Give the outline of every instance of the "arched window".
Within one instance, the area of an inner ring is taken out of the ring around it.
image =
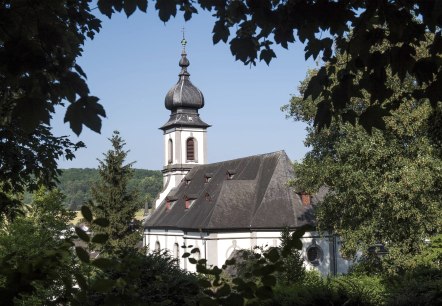
[[[173,143],[172,139],[169,139],[168,142],[168,164],[171,164],[173,161]]]
[[[195,139],[193,138],[189,138],[186,143],[186,152],[187,160],[190,161],[194,161],[195,159]]]
[[[158,241],[156,241],[155,246],[155,251],[160,251],[160,242]]]

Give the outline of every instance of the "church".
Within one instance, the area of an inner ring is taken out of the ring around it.
[[[285,152],[281,151],[207,164],[207,131],[210,126],[202,120],[199,114],[205,103],[203,93],[190,82],[188,68],[190,64],[185,50],[186,42],[183,38],[183,48],[179,65],[181,69],[178,82],[167,92],[165,99],[165,108],[171,112],[168,121],[160,128],[164,134],[164,149],[163,188],[155,200],[153,212],[147,216],[143,223],[144,230],[143,243],[151,251],[166,249],[179,261],[179,266],[188,271],[195,271],[195,266],[181,256],[185,250],[181,246],[191,246],[200,250],[191,256],[197,259],[205,258],[208,264],[221,267],[234,251],[242,249],[252,249],[257,246],[270,247],[279,245],[281,231],[288,226],[292,231],[306,224],[314,226],[313,208],[323,197],[326,190],[320,190],[316,195],[300,194],[287,184],[295,175],[291,162]],[[351,262],[340,257],[340,242],[338,236],[313,232],[305,233],[302,239],[303,245],[302,254],[307,269],[316,269],[324,275],[346,273]]]

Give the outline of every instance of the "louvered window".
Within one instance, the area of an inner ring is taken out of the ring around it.
[[[187,156],[187,160],[190,161],[194,161],[195,159],[195,140],[193,138],[189,138],[187,141],[186,148]]]

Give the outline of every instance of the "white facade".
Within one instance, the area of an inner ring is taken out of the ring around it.
[[[279,246],[280,242],[280,232],[276,231],[225,232],[209,233],[211,232],[186,232],[179,230],[159,230],[151,229],[145,231],[143,244],[148,247],[148,252],[152,252],[156,249],[165,249],[169,251],[171,255],[178,259],[180,267],[188,271],[195,272],[196,268],[194,264],[189,263],[188,259],[181,257],[184,252],[188,252],[193,248],[198,248],[201,252],[192,254],[195,259],[206,259],[208,267],[211,265],[221,267],[230,256],[234,250],[248,249],[253,250],[256,246],[271,247]],[[307,232],[302,239],[303,244],[302,255],[306,269],[315,269],[324,275],[333,274],[331,275],[346,273],[351,263],[351,262],[342,258],[339,253],[340,245],[340,241],[336,236],[328,235],[320,236],[315,232]],[[313,261],[309,261],[308,250],[313,247],[316,248],[317,255],[317,260]],[[184,249],[182,246],[188,246]]]
[[[165,131],[164,134],[164,159],[163,182],[163,189],[157,197],[156,199],[154,208],[158,207],[173,188],[179,185],[179,184],[192,167],[199,164],[207,164],[207,128],[189,127],[176,127]],[[193,141],[193,156],[189,159],[188,152],[188,148],[187,144],[191,138]]]

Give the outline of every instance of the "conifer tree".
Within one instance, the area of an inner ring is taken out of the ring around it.
[[[110,139],[113,148],[104,154],[104,160],[99,160],[99,180],[92,188],[92,196],[95,206],[95,214],[99,217],[103,217],[109,220],[110,226],[104,230],[109,236],[108,240],[103,246],[103,252],[110,254],[118,253],[134,249],[136,245],[141,239],[141,235],[136,229],[134,216],[140,205],[139,195],[128,190],[128,182],[133,175],[132,163],[125,164],[125,160],[128,152],[123,149],[125,142],[120,136],[118,131],[115,131]]]

